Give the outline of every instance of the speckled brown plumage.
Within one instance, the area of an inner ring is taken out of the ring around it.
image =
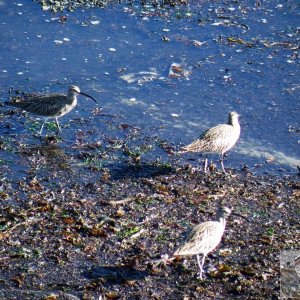
[[[180,246],[175,252],[172,256],[187,256],[196,255],[200,271],[199,278],[202,278],[203,268],[205,257],[218,246],[220,242],[224,232],[226,223],[226,218],[231,214],[231,209],[226,207],[222,207],[218,212],[218,221],[210,221],[204,222],[196,226],[192,231],[188,237],[185,243]],[[202,261],[200,262],[199,254],[202,254]]]
[[[240,125],[238,119],[239,115],[235,112],[229,112],[228,124],[221,124],[211,128],[202,133],[199,138],[190,144],[186,146],[181,149],[181,153],[188,152],[218,153],[221,157],[221,163],[223,172],[225,173],[223,162],[224,154],[234,146],[238,140],[240,135]],[[205,170],[206,173],[206,167]]]
[[[42,124],[40,131],[40,135],[42,133],[43,127],[48,118],[54,118],[59,131],[61,130],[57,118],[62,116],[66,114],[72,110],[77,104],[77,95],[80,94],[85,96],[91,99],[97,103],[97,101],[92,97],[80,91],[79,87],[72,85],[69,88],[67,95],[59,94],[50,94],[38,96],[35,96],[25,101],[20,101],[4,102],[8,105],[16,107],[33,114],[46,118]]]

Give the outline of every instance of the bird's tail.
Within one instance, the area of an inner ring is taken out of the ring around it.
[[[197,140],[188,145],[181,148],[179,152],[179,153],[194,152],[201,152],[202,150],[203,144],[202,146],[201,140]]]
[[[181,147],[179,151],[176,152],[179,154],[183,154],[189,151],[186,150],[186,147],[182,147],[182,149]]]
[[[6,101],[5,100],[4,105],[12,107],[22,107],[22,103],[19,101]]]

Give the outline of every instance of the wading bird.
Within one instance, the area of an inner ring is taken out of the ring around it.
[[[179,153],[194,152],[212,153],[216,153],[220,154],[220,160],[223,172],[226,173],[223,162],[224,158],[224,154],[229,150],[235,145],[239,138],[241,129],[238,118],[239,114],[235,112],[230,112],[229,115],[227,124],[221,124],[211,128],[202,133],[199,138],[187,146],[183,147]],[[207,168],[207,158],[205,160],[204,171],[206,174]]]
[[[203,267],[206,256],[218,246],[220,242],[223,235],[225,229],[226,219],[231,213],[231,209],[227,207],[221,207],[217,214],[217,221],[210,221],[204,222],[196,226],[192,231],[185,242],[177,249],[173,255],[173,257],[180,256],[189,256],[196,255],[200,271],[199,278],[202,279]],[[200,255],[202,255],[202,260],[200,260]]]
[[[96,99],[87,94],[80,91],[79,86],[71,85],[68,90],[68,95],[60,94],[47,94],[43,95],[35,96],[25,101],[15,101],[5,102],[5,104],[19,108],[23,110],[41,117],[45,118],[41,126],[39,133],[41,134],[45,123],[49,118],[54,118],[59,132],[61,130],[60,126],[58,122],[58,118],[66,114],[72,110],[77,104],[77,95],[82,95],[87,97],[91,99],[97,103]]]

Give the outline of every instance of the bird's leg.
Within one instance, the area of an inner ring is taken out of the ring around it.
[[[200,271],[200,273],[198,277],[200,279],[202,279],[203,268],[205,257],[205,255],[203,255],[202,262],[200,262],[200,257],[197,253],[197,260]]]
[[[39,133],[41,136],[45,122],[49,119],[47,118],[45,118],[41,126]]]
[[[222,153],[220,156],[220,161],[222,169],[222,170],[226,175],[226,173],[223,162],[224,158],[224,154]]]
[[[61,128],[58,121],[58,119],[56,116],[55,120],[56,126],[57,124],[58,132],[62,131],[61,130]]]
[[[204,173],[207,173],[207,170],[208,160],[207,156],[205,156],[204,167]]]

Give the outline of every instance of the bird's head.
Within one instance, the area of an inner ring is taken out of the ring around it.
[[[69,92],[77,94],[80,94],[81,92],[79,87],[74,85],[70,85],[69,88]]]
[[[225,218],[229,216],[232,212],[232,208],[227,206],[222,206],[221,208],[220,206],[219,213],[225,217]]]
[[[229,115],[228,120],[228,124],[233,125],[233,124],[237,124],[238,123],[238,119],[240,115],[236,112],[234,111],[232,112],[230,112]]]
[[[234,111],[229,113],[230,118],[238,118],[240,115],[236,112]]]
[[[91,96],[85,93],[81,92],[79,87],[74,85],[70,85],[69,88],[69,94],[75,94],[82,95],[91,99],[96,103],[97,103],[97,100]]]

